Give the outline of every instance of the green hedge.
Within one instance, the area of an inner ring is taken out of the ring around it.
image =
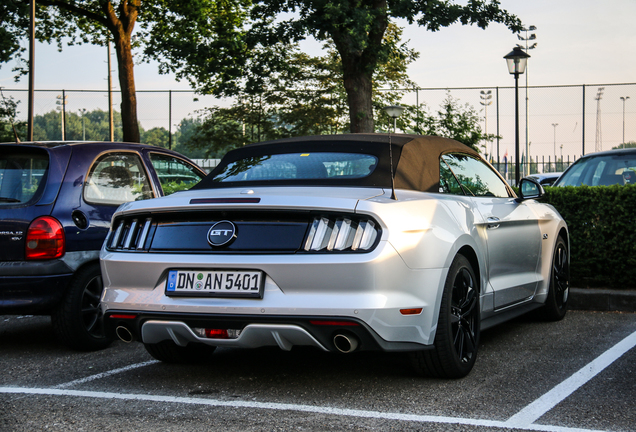
[[[571,256],[571,279],[573,287],[598,287],[626,289],[636,288],[636,185],[615,186],[575,187],[548,187],[543,202],[552,204],[567,222],[570,234]]]

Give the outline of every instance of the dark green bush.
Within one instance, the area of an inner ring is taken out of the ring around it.
[[[552,204],[567,222],[570,234],[571,256],[571,279],[573,287],[600,287],[625,289],[636,287],[636,185],[620,186],[591,186],[546,188],[546,195],[542,202]]]

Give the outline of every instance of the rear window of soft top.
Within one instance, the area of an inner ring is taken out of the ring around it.
[[[293,153],[275,154],[249,157],[230,163],[214,176],[213,182],[271,181],[284,180],[323,180],[348,178],[353,179],[366,177],[372,173],[377,166],[378,160],[376,156],[366,154],[330,152],[308,152],[306,153]]]

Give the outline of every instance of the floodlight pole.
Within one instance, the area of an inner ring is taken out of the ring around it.
[[[622,123],[623,128],[622,132],[623,134],[622,145],[623,143],[623,148],[626,148],[625,141],[625,106],[626,100],[630,98],[629,96],[624,96],[626,97],[620,97],[623,103],[623,125]]]

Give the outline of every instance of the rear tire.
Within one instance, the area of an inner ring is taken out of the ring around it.
[[[541,318],[550,321],[558,321],[564,318],[566,314],[568,306],[569,286],[570,281],[569,252],[565,240],[559,236],[556,243],[553,255],[549,290],[545,304],[538,311]]]
[[[411,362],[416,372],[422,375],[438,378],[461,378],[466,376],[472,369],[476,359],[480,334],[480,316],[478,283],[471,265],[464,256],[458,255],[451,265],[444,287],[433,350],[421,351],[411,353]]]
[[[65,345],[73,349],[84,351],[92,351],[104,349],[111,344],[112,339],[106,336],[103,321],[103,316],[100,303],[103,287],[99,263],[91,263],[77,271],[70,283],[66,293],[60,304],[53,312],[51,316],[54,331],[59,340]]]
[[[153,358],[166,363],[179,364],[194,364],[209,361],[216,347],[197,343],[190,343],[184,347],[176,345],[172,340],[166,340],[161,342],[153,344],[144,344],[147,351]]]

